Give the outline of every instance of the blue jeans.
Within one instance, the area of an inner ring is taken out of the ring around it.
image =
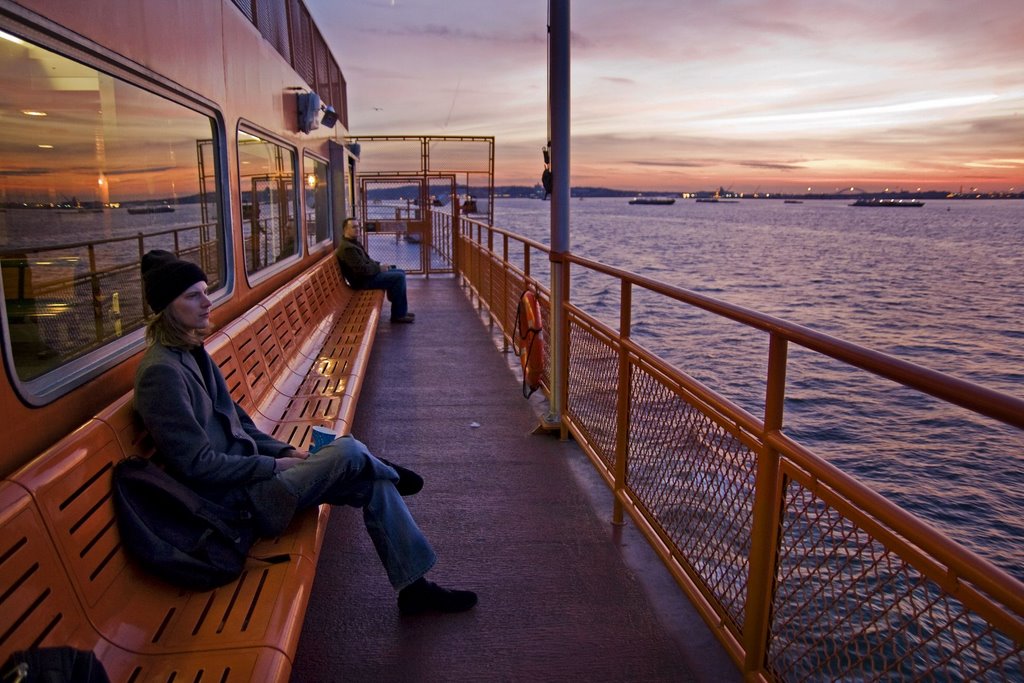
[[[401,318],[408,314],[406,287],[406,275],[404,271],[398,268],[387,271],[383,271],[361,283],[360,289],[382,289],[386,291],[387,298],[391,303],[391,318]]]
[[[353,437],[344,436],[323,447],[304,461],[275,476],[296,498],[296,508],[300,510],[324,503],[362,508],[365,526],[393,587],[400,590],[426,574],[438,559],[431,546],[416,524],[394,484],[399,479],[395,470],[374,457],[362,443]]]

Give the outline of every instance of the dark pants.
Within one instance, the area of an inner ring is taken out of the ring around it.
[[[383,271],[360,284],[360,289],[382,289],[386,291],[387,298],[391,303],[391,318],[401,318],[408,314],[406,287],[406,275],[404,271],[398,268],[387,271]]]

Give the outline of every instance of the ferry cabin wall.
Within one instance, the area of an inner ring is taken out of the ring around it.
[[[333,129],[322,127],[307,135],[297,130],[296,86],[307,92],[310,88],[230,0],[153,0],[78,2],[63,0],[0,0],[0,30],[27,38],[47,48],[179,102],[200,103],[216,113],[223,126],[222,174],[221,203],[226,210],[224,221],[232,246],[224,295],[215,300],[215,325],[225,324],[274,291],[332,248],[329,242],[311,251],[303,246],[299,256],[248,277],[242,251],[242,212],[236,147],[239,123],[266,133],[297,152],[300,179],[304,151],[329,161],[329,140],[342,141],[347,133],[340,121]],[[26,406],[12,386],[13,368],[7,367],[0,389],[1,438],[5,446],[0,452],[0,476],[6,475],[29,460],[131,388],[143,345],[133,356],[44,407]],[[331,171],[334,194],[342,196],[344,168],[333,166]],[[340,217],[335,210],[331,227],[335,240],[340,233]],[[159,130],[153,130],[154,140],[159,140]]]

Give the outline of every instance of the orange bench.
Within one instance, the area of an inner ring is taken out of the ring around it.
[[[0,661],[16,650],[37,646],[68,645],[95,651],[113,681],[178,680],[288,680],[329,512],[328,505],[298,516],[282,537],[260,541],[253,556],[290,555],[290,562],[271,565],[254,560],[234,583],[202,594],[179,589],[146,575],[123,555],[119,542],[110,485],[110,470],[124,456],[151,454],[152,444],[133,409],[130,392],[0,484],[0,612],[7,617],[0,633]],[[207,347],[226,375],[234,398],[247,409],[261,428],[298,447],[309,446],[311,426],[323,425],[348,432],[379,317],[383,294],[378,291],[352,291],[342,282],[335,259],[331,257],[208,339]]]

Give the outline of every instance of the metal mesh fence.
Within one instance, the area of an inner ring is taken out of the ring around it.
[[[990,576],[993,570],[948,540],[933,546],[928,539],[910,543],[917,526],[859,491],[849,478],[830,469],[811,453],[798,460],[799,449],[775,452],[777,436],[767,435],[751,416],[572,305],[567,307],[568,381],[564,419],[610,484],[622,487],[633,514],[656,535],[656,543],[687,576],[683,583],[706,600],[714,626],[729,634],[741,661],[749,648],[764,660],[753,662],[753,670],[771,679],[791,681],[877,680],[1024,681],[1024,619],[1013,577]],[[506,246],[465,222],[458,249],[460,272],[510,340],[515,333],[515,308],[522,290],[538,283],[522,275],[522,249],[503,259]],[[770,522],[756,528],[773,530],[765,554],[755,557],[755,490],[758,502],[757,512]],[[759,480],[760,468],[778,463],[781,477]],[[545,347],[551,349],[547,296],[543,297]],[[756,609],[752,591],[764,590],[767,610]],[[883,523],[886,514],[898,522]]]
[[[994,622],[1001,619],[996,611],[993,619],[968,606],[956,594],[973,592],[951,580],[946,586],[929,577],[839,508],[842,502],[804,475],[789,467],[790,479],[786,487],[769,655],[770,670],[782,680],[875,680],[1024,681],[1024,650]]]

